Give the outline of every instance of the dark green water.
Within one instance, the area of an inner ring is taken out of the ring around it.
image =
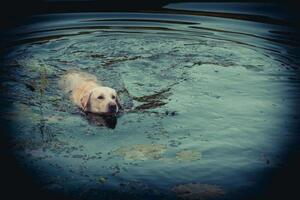
[[[294,129],[299,121],[298,113],[295,108],[299,101],[299,82],[297,56],[298,44],[294,38],[296,34],[280,15],[274,15],[275,6],[264,7],[265,12],[255,13],[260,4],[225,4],[220,12],[220,4],[170,4],[161,12],[111,13],[81,13],[44,15],[32,17],[28,22],[10,32],[1,69],[1,121],[9,126],[12,149],[19,163],[31,173],[34,180],[46,191],[62,193],[76,199],[173,199],[177,197],[185,199],[242,199],[247,195],[253,195],[268,171],[280,167],[285,152],[289,150],[291,142],[296,137]],[[104,126],[101,117],[92,120],[75,107],[58,87],[59,78],[69,69],[77,69],[94,74],[106,85],[114,88],[118,91],[125,109],[110,126]],[[225,14],[217,16],[222,10]]]

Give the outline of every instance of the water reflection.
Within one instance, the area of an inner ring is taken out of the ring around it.
[[[89,113],[85,113],[85,115],[88,121],[92,124],[99,126],[104,126],[108,128],[113,129],[116,127],[117,123],[117,117],[115,116],[102,116],[97,114],[91,113],[87,112]]]

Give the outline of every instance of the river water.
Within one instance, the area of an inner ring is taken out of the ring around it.
[[[65,13],[33,16],[23,24],[8,32],[1,67],[1,121],[8,127],[11,149],[18,161],[44,190],[55,193],[60,193],[75,199],[241,199],[255,194],[268,172],[281,166],[285,155],[296,137],[295,127],[299,124],[299,115],[295,108],[299,101],[299,66],[297,34],[293,28],[277,10],[275,5],[225,3],[173,3],[157,11],[133,12]],[[105,119],[99,116],[88,116],[80,111],[58,87],[59,78],[72,68],[96,75],[102,83],[118,91],[124,110],[115,118]]]

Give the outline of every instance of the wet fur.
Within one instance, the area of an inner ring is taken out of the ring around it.
[[[66,94],[70,94],[70,98],[74,103],[76,105],[84,111],[89,112],[101,114],[108,114],[108,104],[113,104],[117,105],[117,112],[121,107],[116,93],[114,89],[107,87],[103,86],[100,81],[97,80],[96,76],[84,72],[78,71],[70,71],[62,76],[59,84],[61,88]],[[102,101],[97,99],[96,100],[97,95],[102,95],[107,98]],[[110,99],[111,96],[115,96],[115,99]]]

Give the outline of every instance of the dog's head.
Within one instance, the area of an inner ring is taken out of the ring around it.
[[[102,87],[98,86],[100,87],[95,88],[81,98],[81,104],[84,111],[101,114],[106,115],[112,115],[118,113],[121,108],[120,102],[116,92],[114,89],[107,87]]]

